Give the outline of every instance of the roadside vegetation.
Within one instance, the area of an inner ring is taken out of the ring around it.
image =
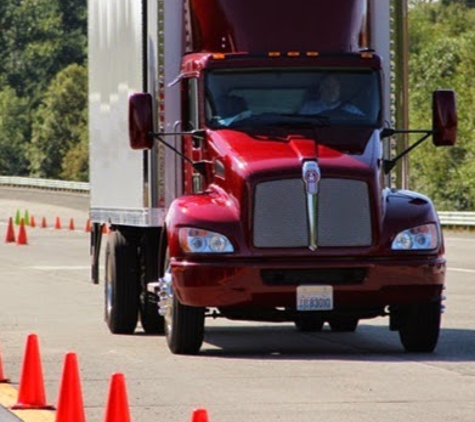
[[[453,89],[456,93],[459,126],[457,144],[453,147],[445,147],[435,148],[430,142],[426,142],[411,152],[409,164],[410,170],[409,185],[412,190],[419,191],[429,196],[439,210],[454,211],[475,211],[475,116],[473,112],[475,108],[475,32],[475,0],[453,0],[425,1],[411,1],[409,25],[410,48],[409,55],[409,72],[410,124],[411,128],[430,128],[431,118],[431,93],[436,89]]]
[[[88,181],[87,89],[87,27],[86,0],[2,0],[0,7],[0,175],[23,176],[84,181]]]
[[[87,0],[4,0],[0,5],[0,136],[0,175],[21,176],[82,181],[88,181],[87,78]],[[451,148],[434,148],[429,141],[425,143],[410,154],[409,187],[431,197],[439,210],[475,211],[475,143],[473,139],[475,132],[475,118],[472,112],[475,108],[475,32],[475,0],[409,0],[410,73],[410,128],[429,128],[431,121],[431,94],[434,89],[452,89],[456,90],[459,119],[459,133],[457,145]]]

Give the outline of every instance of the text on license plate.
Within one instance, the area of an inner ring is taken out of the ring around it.
[[[297,311],[314,311],[333,310],[333,287],[328,285],[306,285],[297,287],[297,293],[296,297],[297,301]]]

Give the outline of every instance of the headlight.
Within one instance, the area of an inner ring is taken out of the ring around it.
[[[179,240],[182,250],[189,253],[225,253],[234,252],[234,249],[231,243],[227,237],[218,233],[200,229],[192,228],[179,228]]]
[[[391,246],[391,250],[434,250],[439,244],[439,237],[437,228],[435,224],[427,224],[405,230],[397,234]]]

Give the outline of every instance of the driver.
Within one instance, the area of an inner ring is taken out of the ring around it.
[[[364,116],[364,113],[357,107],[347,101],[342,101],[340,94],[340,82],[333,74],[323,78],[318,87],[318,93],[316,99],[310,95],[302,105],[299,111],[300,114],[310,115],[323,113],[327,111],[336,110],[341,110],[355,115]]]

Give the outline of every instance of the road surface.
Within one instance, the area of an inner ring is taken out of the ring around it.
[[[0,243],[0,348],[4,371],[12,383],[0,385],[0,404],[6,408],[16,401],[27,336],[34,333],[39,339],[47,402],[56,406],[66,352],[77,353],[80,372],[81,388],[87,422],[103,422],[111,377],[115,373],[124,373],[132,422],[189,422],[193,410],[199,407],[207,409],[210,422],[381,422],[428,422],[472,422],[475,414],[475,338],[473,329],[475,317],[475,234],[445,232],[449,267],[447,278],[447,309],[443,317],[441,337],[435,353],[422,355],[403,353],[397,333],[389,332],[387,319],[381,318],[362,322],[355,333],[333,333],[326,329],[320,333],[298,333],[292,324],[271,324],[207,320],[205,342],[199,356],[177,356],[169,353],[164,337],[144,335],[139,328],[135,335],[111,335],[103,321],[103,285],[90,284],[89,235],[83,230],[87,219],[87,196],[38,193],[28,193],[0,188],[0,230],[6,231],[8,218],[26,210],[39,221],[45,214],[51,224],[58,215],[64,223],[63,229],[27,227],[28,245]],[[54,421],[55,411],[20,411],[14,413],[25,422]],[[11,412],[0,409],[0,422],[19,422]],[[72,217],[77,229],[69,230],[66,225]]]

